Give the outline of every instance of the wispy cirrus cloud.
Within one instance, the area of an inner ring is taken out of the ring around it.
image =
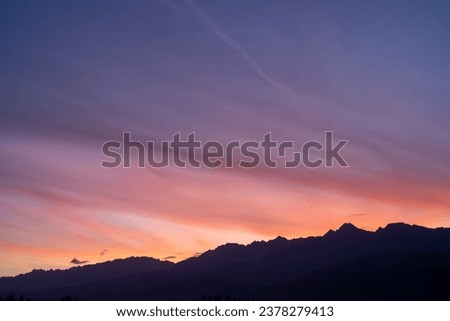
[[[230,241],[243,243],[280,235],[291,237],[318,235],[349,220],[370,230],[395,220],[431,226],[450,225],[449,150],[448,78],[447,6],[409,4],[412,15],[404,15],[402,1],[388,6],[376,1],[368,7],[333,1],[318,2],[288,1],[289,6],[275,2],[244,1],[180,2],[88,1],[82,10],[87,14],[64,15],[71,11],[65,3],[42,0],[33,9],[11,5],[0,11],[2,45],[7,49],[0,51],[0,221],[1,273],[16,274],[37,267],[67,267],[67,252],[98,259],[139,255],[181,258]],[[202,139],[223,141],[257,139],[267,132],[300,144],[307,140],[321,138],[325,130],[333,130],[339,138],[351,140],[345,153],[351,168],[319,170],[256,168],[252,170],[232,169],[100,169],[102,142],[119,139],[124,131],[132,131],[134,140],[165,140],[178,131],[185,133],[196,131]],[[381,18],[373,15],[374,9],[392,13]],[[19,32],[7,33],[22,26],[27,28]],[[393,34],[391,25],[400,26]],[[114,253],[105,252],[100,249],[114,249]],[[422,28],[406,28],[418,24]]]
[[[194,12],[200,21],[213,32],[219,37],[231,48],[242,57],[255,72],[259,76],[264,80],[276,88],[296,99],[298,98],[298,94],[295,92],[288,86],[277,80],[271,76],[265,71],[263,69],[240,43],[228,35],[211,19],[207,13],[198,6],[194,1],[190,0],[183,0]]]

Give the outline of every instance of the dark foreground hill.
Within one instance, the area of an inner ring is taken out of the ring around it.
[[[109,262],[62,271],[51,271],[33,272],[12,278],[0,278],[0,297],[12,292],[33,300],[57,300],[66,297],[82,300],[191,300],[214,299],[329,300],[362,300],[366,299],[381,300],[450,300],[450,228],[431,229],[397,222],[373,232],[361,230],[350,224],[345,224],[336,231],[330,231],[321,237],[302,238],[290,240],[280,237],[267,242],[254,242],[248,245],[227,244],[176,264],[147,258],[138,258]]]
[[[6,290],[20,292],[26,292],[37,291],[55,287],[66,287],[75,286],[92,282],[106,280],[112,280],[142,273],[164,270],[174,266],[174,263],[146,257],[131,257],[126,259],[118,259],[111,261],[95,264],[75,267],[65,270],[34,270],[29,273],[19,275],[15,277],[6,277],[0,278],[0,288],[3,292]]]
[[[289,282],[268,287],[261,292],[261,297],[266,299],[283,300],[450,300],[450,254],[442,252],[421,252],[419,253],[395,253],[376,255],[362,258],[349,262],[339,263],[330,267],[309,273],[301,278]]]

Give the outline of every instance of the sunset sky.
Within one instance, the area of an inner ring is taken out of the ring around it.
[[[0,6],[0,276],[14,275],[35,269],[68,268],[73,258],[93,263],[129,256],[173,257],[175,262],[228,242],[246,243],[282,236],[290,238],[322,234],[347,222],[372,231],[397,220],[430,227],[450,226],[450,9],[449,1],[328,1],[152,0],[26,1],[6,0]],[[163,168],[101,168],[103,142],[121,139],[123,131],[131,132],[135,140],[168,140],[176,131],[186,135],[194,131],[200,140],[260,140],[269,130],[276,140],[293,140],[299,145],[308,140],[323,141],[324,131],[333,131],[336,139],[350,140],[342,153],[350,166],[312,169],[301,167],[293,169],[260,167],[252,169]]]

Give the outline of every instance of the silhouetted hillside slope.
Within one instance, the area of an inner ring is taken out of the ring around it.
[[[350,262],[340,263],[333,266],[310,273],[297,280],[268,287],[260,292],[260,298],[272,300],[450,300],[450,254],[441,252],[422,252],[418,253],[401,253],[376,255],[362,258]]]
[[[75,267],[65,270],[34,270],[29,273],[19,275],[15,277],[6,277],[0,278],[0,293],[6,291],[27,292],[41,290],[53,287],[62,287],[75,286],[87,283],[103,280],[111,280],[141,273],[168,269],[174,265],[174,263],[145,257],[132,257],[125,259],[118,259],[101,263]]]

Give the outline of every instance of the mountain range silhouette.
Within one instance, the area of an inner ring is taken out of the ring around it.
[[[362,230],[347,222],[335,231],[331,230],[322,236],[293,239],[278,237],[269,241],[256,241],[248,245],[229,243],[208,251],[199,256],[176,263],[144,257],[134,257],[62,270],[38,270],[12,277],[0,277],[0,298],[15,294],[31,300],[58,300],[62,299],[93,300],[332,300],[450,300],[450,228],[429,228],[401,223],[390,224],[373,232]]]

